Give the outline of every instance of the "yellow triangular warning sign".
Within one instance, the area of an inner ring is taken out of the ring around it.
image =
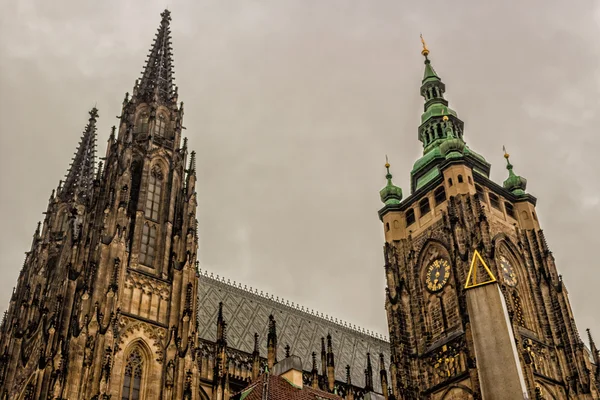
[[[475,250],[465,284],[465,289],[469,289],[478,286],[495,282],[497,281],[492,272],[483,259],[480,254],[477,250]]]

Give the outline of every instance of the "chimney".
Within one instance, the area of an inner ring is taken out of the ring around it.
[[[282,360],[275,364],[272,370],[272,374],[280,376],[285,379],[290,383],[295,386],[301,389],[303,388],[303,373],[302,362],[299,356],[292,355]]]

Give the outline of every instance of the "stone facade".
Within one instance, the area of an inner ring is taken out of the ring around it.
[[[337,320],[199,272],[197,265],[198,240],[195,157],[182,137],[183,110],[173,83],[169,11],[164,12],[141,79],[136,82],[132,96],[125,95],[119,126],[112,129],[102,167],[95,164],[97,110],[93,108],[67,176],[50,197],[43,223],[39,223],[0,328],[0,399],[144,399],[227,400],[261,376],[266,381],[277,360],[299,357],[303,370],[291,374],[312,392],[348,399],[489,399],[480,382],[482,360],[510,359],[509,354],[488,354],[482,332],[492,331],[484,314],[473,311],[493,305],[476,293],[498,294],[494,318],[506,318],[506,333],[515,344],[515,364],[523,379],[526,397],[540,399],[593,399],[599,397],[600,355],[590,335],[591,348],[586,350],[576,329],[565,288],[545,240],[535,210],[536,199],[525,192],[526,180],[516,175],[507,157],[509,177],[501,187],[489,179],[490,165],[463,142],[463,124],[443,96],[445,87],[427,60],[421,93],[426,101],[419,133],[425,152],[412,171],[412,194],[404,200],[388,169],[388,185],[380,192],[385,205],[379,212],[385,235],[386,304],[390,341]],[[498,290],[468,291],[467,276],[484,276],[488,270],[470,262],[480,253]],[[374,373],[371,355],[379,362],[379,374]],[[486,352],[483,357],[476,357],[477,346]]]
[[[471,271],[481,277],[487,273],[479,264],[472,265],[476,250],[494,275],[488,284],[499,285],[510,327],[508,334],[515,340],[519,366],[526,388],[525,397],[539,399],[597,399],[600,394],[600,379],[598,351],[592,341],[593,357],[589,357],[575,325],[566,290],[545,239],[535,211],[536,199],[525,192],[526,180],[515,173],[506,153],[509,177],[501,187],[489,179],[490,164],[468,147],[463,138],[463,124],[444,98],[445,87],[431,66],[428,49],[424,46],[425,68],[422,91],[425,103],[419,137],[424,147],[423,157],[416,162],[412,174],[412,194],[402,201],[402,190],[392,184],[388,163],[388,184],[380,193],[385,206],[379,212],[385,235],[386,307],[390,332],[391,352],[391,379],[393,392],[400,399],[458,399],[507,398],[506,391],[498,397],[482,390],[480,379],[484,375],[479,369],[484,360],[511,359],[513,350],[511,345],[496,349],[493,341],[478,336],[472,332],[486,332],[488,327],[471,325],[475,323],[487,325],[504,314],[499,307],[483,318],[469,313],[467,279]],[[480,348],[480,357],[476,357],[474,342],[487,345]],[[472,292],[471,308],[482,301]],[[490,385],[500,389],[509,382],[498,381]],[[491,297],[494,291],[487,290],[478,295]]]

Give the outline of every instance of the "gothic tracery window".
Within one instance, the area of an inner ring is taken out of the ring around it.
[[[143,359],[139,349],[135,348],[130,354],[127,360],[125,370],[121,400],[139,400],[140,398],[141,383],[143,371]]]
[[[157,231],[155,226],[151,226],[146,223],[143,227],[141,244],[140,253],[140,263],[147,266],[151,267],[153,266],[156,250],[156,241]]]
[[[134,133],[148,133],[149,127],[149,120],[148,115],[146,112],[142,112],[138,118],[138,119],[135,125]]]
[[[157,136],[165,136],[166,128],[166,120],[165,116],[161,114],[156,120],[155,125],[155,129],[154,129],[156,137]]]
[[[146,217],[158,222],[159,214],[160,202],[162,191],[162,173],[158,167],[155,167],[151,172],[149,177],[147,193],[146,200],[145,213]]]

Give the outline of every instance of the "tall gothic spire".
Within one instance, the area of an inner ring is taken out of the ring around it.
[[[90,117],[76,151],[73,159],[66,176],[59,195],[62,200],[69,201],[75,198],[80,199],[84,199],[91,195],[95,173],[96,131],[96,123],[98,116],[98,111],[95,106],[89,113]]]
[[[170,25],[171,15],[169,10],[165,10],[161,15],[162,19],[148,56],[147,62],[140,81],[136,83],[136,88],[135,95],[142,100],[147,102],[158,101],[156,102],[168,103],[175,101],[176,93],[176,89],[173,80],[173,66]]]
[[[430,51],[421,35],[421,40],[423,47],[421,53],[424,57],[425,67],[420,92],[424,100],[424,111],[421,117],[421,123],[418,129],[418,139],[423,143],[423,156],[416,161],[411,172],[411,191],[413,192],[424,186],[439,175],[438,168],[439,164],[451,159],[464,159],[485,176],[489,176],[490,165],[485,159],[467,146],[463,138],[464,123],[458,116],[456,112],[449,107],[449,103],[444,96],[446,88],[441,79],[434,69],[429,58]]]
[[[424,108],[424,112],[421,118],[422,125],[419,129],[419,139],[423,144],[425,154],[429,151],[436,145],[446,139],[448,128],[451,128],[454,134],[457,138],[462,139],[463,128],[464,124],[458,117],[455,111],[448,107],[448,102],[444,97],[445,89],[445,85],[435,71],[429,58],[429,50],[422,36],[421,40],[423,47],[421,53],[424,57],[425,69],[420,92],[425,101]],[[442,125],[442,117],[445,121]]]

